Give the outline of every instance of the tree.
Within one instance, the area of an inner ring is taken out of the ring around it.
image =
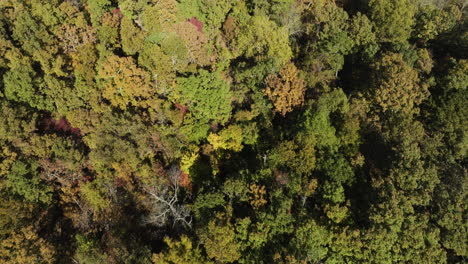
[[[185,226],[191,227],[192,221],[189,210],[185,205],[180,203],[179,201],[181,178],[183,173],[177,167],[173,167],[168,171],[169,183],[165,185],[161,185],[155,184],[146,186],[145,191],[148,196],[147,206],[149,210],[149,215],[145,217],[145,222],[148,224],[154,224],[159,226],[163,226],[171,222],[173,227],[179,222]]]
[[[239,249],[239,245],[235,239],[235,230],[232,224],[229,223],[221,213],[217,217],[209,222],[207,228],[200,233],[199,236],[209,258],[214,259],[219,262],[224,263],[229,263],[238,260],[241,256]]]
[[[427,85],[421,84],[419,78],[417,71],[408,65],[404,60],[402,54],[390,53],[386,53],[381,56],[379,60],[375,62],[373,66],[374,70],[374,85],[375,89],[374,94],[374,99],[379,108],[384,112],[389,110],[394,111],[401,111],[407,113],[411,113],[428,95]]]
[[[99,24],[103,15],[111,5],[111,1],[107,0],[99,0],[95,1],[86,1],[89,6],[89,11],[91,19],[92,24],[97,27]]]
[[[214,121],[223,124],[227,122],[231,115],[231,94],[229,84],[221,78],[221,73],[217,72],[212,73],[201,69],[194,75],[184,78],[183,77],[177,78],[177,87],[175,93],[175,98],[176,102],[181,103],[187,106],[191,114],[198,120],[197,122],[205,123],[210,121]]]
[[[184,39],[180,36],[174,32],[170,32],[164,33],[157,33],[150,38],[154,38],[153,42],[160,45],[161,49],[165,55],[169,56],[171,65],[170,67],[180,72],[186,72],[188,69],[188,65],[190,61],[188,58],[189,53],[188,49],[188,45],[184,42]]]
[[[293,63],[289,63],[279,72],[278,76],[274,75],[269,75],[266,79],[266,83],[267,87],[264,92],[270,99],[273,103],[277,112],[278,112],[284,116],[287,113],[292,111],[293,107],[302,105],[304,101],[305,91],[306,89],[305,82],[299,77],[300,73]]]
[[[79,261],[85,263],[96,264],[108,261],[109,259],[108,254],[99,252],[98,246],[96,242],[91,239],[84,237],[86,236],[78,235],[76,236],[77,248],[74,257]]]
[[[130,57],[119,57],[115,55],[110,55],[99,70],[98,73],[103,83],[103,97],[109,100],[112,105],[125,110],[129,105],[146,107],[145,99],[149,99],[153,94],[149,81],[150,79],[149,74],[136,66],[134,60]]]
[[[13,197],[6,192],[3,192],[2,196],[0,196],[1,205],[0,206],[0,240],[7,238],[7,237],[23,227],[33,220],[36,215],[38,208],[32,203],[27,202],[18,200]]]
[[[444,88],[447,89],[465,89],[467,88],[468,78],[468,60],[460,59],[462,60],[457,61],[453,61],[453,65],[449,70],[444,80],[446,84]]]
[[[127,55],[133,55],[138,52],[143,48],[145,35],[141,28],[134,24],[134,21],[127,17],[123,17],[121,21],[120,28],[120,36],[122,44],[122,48]]]
[[[8,25],[12,33],[11,35],[12,39],[21,43],[22,50],[29,54],[29,55],[32,59],[40,64],[41,70],[47,73],[52,73],[54,70],[59,49],[59,43],[56,37],[49,32],[57,21],[56,13],[61,13],[56,8],[49,3],[40,1],[27,1],[30,3],[13,1],[11,4],[9,0],[5,5],[16,11],[11,13],[10,22]]]
[[[353,49],[358,51],[362,51],[368,58],[372,58],[379,48],[377,42],[377,38],[375,32],[374,32],[372,23],[367,16],[358,12],[352,19],[352,23],[350,26],[350,36],[353,36],[354,45]]]
[[[175,24],[174,29],[184,42],[187,48],[187,54],[186,56],[189,62],[198,64],[202,66],[207,65],[213,60],[213,56],[209,52],[207,48],[208,40],[205,34],[199,30],[198,30],[196,26],[191,23],[187,21]]]
[[[97,50],[99,50],[101,56],[105,57],[109,55],[113,49],[122,47],[119,41],[119,27],[122,17],[122,15],[118,9],[115,9],[111,12],[105,12],[99,15],[99,21],[98,19],[95,25],[93,21],[93,24],[97,29],[97,36],[99,40],[98,45],[96,45]],[[103,0],[106,2],[106,8],[110,8],[107,5],[111,3],[107,0]],[[95,3],[102,2],[100,1]]]
[[[316,152],[315,148],[317,143],[314,135],[310,133],[300,133],[292,140],[284,141],[280,143],[274,148],[269,156],[269,160],[273,166],[281,170],[285,169],[289,172],[302,175],[308,175],[312,173],[315,168],[316,158],[315,156]]]
[[[160,94],[165,96],[173,93],[175,87],[176,81],[176,70],[178,70],[177,66],[173,64],[174,60],[170,55],[164,53],[161,47],[157,45],[150,42],[145,42],[143,49],[139,54],[138,59],[138,64],[144,68],[151,73],[151,79],[156,93]]]
[[[225,1],[200,0],[198,2],[199,11],[201,15],[200,17],[205,25],[205,30],[209,35],[215,34],[216,31],[221,25],[224,21],[227,15],[235,3],[236,2],[231,0]]]
[[[328,252],[326,245],[331,242],[331,237],[329,231],[325,229],[325,227],[318,225],[314,220],[310,220],[304,223],[299,226],[295,232],[295,235],[292,241],[293,249],[292,249],[295,253],[295,255],[298,260],[302,260],[313,263],[318,262],[324,259]]]
[[[34,70],[32,66],[32,61],[27,57],[19,57],[22,55],[13,53],[6,56],[10,61],[9,70],[4,77],[4,89],[5,97],[9,100],[26,103],[35,108],[42,110],[53,110],[51,99],[46,98],[44,88],[43,80],[41,78]]]
[[[134,264],[165,263],[277,263],[282,264],[409,263],[460,263],[468,259],[467,193],[468,109],[467,105],[468,39],[465,0],[100,0],[0,0],[0,263],[125,263]]]
[[[305,79],[309,87],[323,88],[324,91],[329,91],[328,85],[332,80],[336,78],[338,71],[342,69],[344,62],[344,56],[351,52],[355,41],[360,37],[351,38],[349,28],[351,24],[347,13],[333,1],[325,1],[321,0],[314,2],[304,2],[304,34],[303,38],[306,43],[300,44],[297,48],[303,58],[301,62],[300,68],[306,72]]]
[[[233,41],[231,47],[234,57],[242,56],[253,58],[258,62],[262,61],[271,60],[273,61],[273,69],[277,67],[281,67],[289,61],[292,55],[291,49],[288,44],[288,33],[284,27],[278,27],[275,23],[264,16],[254,16],[245,21],[241,22],[239,33]]]
[[[153,255],[152,260],[154,264],[184,264],[196,262],[202,264],[209,264],[213,262],[207,260],[202,254],[200,247],[195,247],[189,237],[182,235],[179,241],[176,241],[167,237],[163,240],[168,246],[167,250],[161,253]]]
[[[87,45],[92,44],[96,41],[95,30],[94,28],[86,24],[87,25],[64,24],[58,29],[57,36],[60,40],[63,48],[65,52],[76,52],[80,48]],[[72,15],[77,15],[76,13]],[[82,23],[86,23],[84,22],[80,21]]]
[[[242,142],[242,127],[235,125],[231,125],[217,134],[212,133],[208,136],[208,140],[215,150],[219,149],[232,150],[237,152],[241,151],[243,147]]]
[[[413,35],[424,42],[434,39],[440,34],[444,32],[448,31],[456,25],[456,21],[461,18],[461,13],[458,7],[452,5],[448,8],[443,9],[437,8],[435,5],[429,4],[421,7],[419,11],[416,15],[416,20],[415,29]]]
[[[468,151],[468,147],[466,143],[467,138],[465,129],[468,125],[468,121],[466,117],[467,110],[463,103],[467,98],[467,94],[464,89],[443,97],[442,101],[435,111],[436,111],[436,118],[432,124],[433,128],[436,132],[442,133],[443,139],[449,151],[449,157],[456,159],[463,159]]]
[[[37,231],[31,226],[27,226],[16,231],[10,234],[9,237],[0,241],[0,262],[16,264],[33,263],[50,264],[55,262],[54,254],[54,249],[50,243],[37,235]]]
[[[15,194],[22,196],[26,200],[30,202],[41,202],[46,204],[51,201],[51,188],[42,182],[39,178],[37,174],[38,165],[34,163],[30,164],[23,162],[25,161],[18,160],[13,163],[9,172],[5,177],[6,181],[2,182],[2,186],[1,187]]]
[[[155,34],[153,33],[159,32],[166,28],[169,28],[178,21],[177,12],[178,14],[178,2],[175,0],[162,0],[160,1],[152,1],[151,5],[146,5],[144,10],[139,18],[141,21],[140,25],[150,34]],[[159,23],[153,22],[156,17]]]
[[[370,18],[375,24],[377,37],[380,42],[403,43],[407,41],[411,35],[412,30],[415,22],[416,5],[414,1],[406,0],[369,0]]]

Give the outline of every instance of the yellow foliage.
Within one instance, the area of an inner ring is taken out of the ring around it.
[[[54,263],[54,248],[42,238],[38,237],[37,232],[32,226],[22,228],[18,231],[11,234],[0,242],[0,263],[18,264],[35,263],[43,263],[45,264]]]
[[[199,157],[199,153],[195,152],[191,152],[186,154],[182,157],[180,167],[183,172],[187,174],[190,174],[190,169],[198,158]]]
[[[304,186],[304,193],[308,196],[310,196],[314,194],[318,186],[318,180],[315,178],[311,180]]]
[[[167,237],[164,240],[168,246],[168,250],[158,254],[153,254],[152,259],[153,264],[190,264],[194,263],[207,264],[212,263],[211,261],[207,261],[202,255],[198,248],[194,248],[190,239],[186,236],[182,234],[180,241],[176,241],[171,239]]]
[[[208,142],[212,145],[215,150],[219,149],[232,150],[236,152],[241,151],[243,147],[242,142],[242,128],[236,125],[232,125],[217,134],[211,133],[208,137]]]
[[[11,152],[9,148],[4,146],[2,149],[2,152],[0,152],[0,156],[2,159],[2,161],[0,163],[0,176],[6,175],[8,173],[11,166],[14,162],[16,159],[17,155],[15,152]]]
[[[292,111],[295,106],[303,105],[305,93],[306,88],[304,80],[299,77],[299,71],[293,63],[288,63],[279,73],[278,75],[269,75],[266,79],[267,87],[264,92],[273,103],[275,107],[275,111],[278,112],[284,116],[287,113]]]
[[[428,96],[428,86],[420,84],[420,80],[417,71],[407,64],[404,60],[402,54],[389,53],[384,55],[374,66],[378,74],[376,83],[375,100],[384,112],[388,110],[401,111],[407,113],[409,113]]]
[[[113,55],[108,57],[107,61],[103,65],[99,71],[99,75],[105,82],[103,93],[103,97],[109,100],[113,106],[118,107],[125,110],[128,105],[141,106],[145,106],[144,101],[146,99],[152,96],[154,92],[150,85],[150,78],[149,73],[137,67],[132,57],[120,57]]]
[[[253,183],[250,187],[250,191],[251,195],[250,200],[250,204],[256,209],[260,208],[261,207],[267,203],[267,201],[264,197],[266,193],[266,191],[265,186],[258,185],[254,184]]]

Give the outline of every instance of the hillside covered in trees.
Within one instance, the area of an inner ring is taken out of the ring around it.
[[[0,0],[0,264],[183,264],[260,263],[297,264],[404,263],[411,264],[468,263],[467,167],[468,131],[468,1],[462,0]]]

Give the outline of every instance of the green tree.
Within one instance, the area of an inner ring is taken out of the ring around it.
[[[292,251],[295,252],[295,255],[298,260],[303,260],[309,262],[318,262],[323,260],[326,256],[328,252],[327,246],[331,241],[331,237],[328,230],[314,221],[311,220],[299,226],[295,232],[295,235],[291,243],[292,247]]]
[[[145,33],[134,22],[134,21],[127,17],[123,17],[121,21],[120,30],[120,36],[122,44],[122,48],[127,55],[133,55],[138,52],[143,48],[144,43]]]
[[[304,37],[305,43],[301,44],[297,49],[300,51],[299,55],[303,57],[301,68],[307,73],[305,80],[309,86],[314,88],[317,86],[324,89],[325,91],[329,91],[329,86],[330,81],[336,78],[338,71],[342,69],[344,62],[344,56],[351,52],[354,44],[350,34],[350,23],[348,14],[333,1],[322,1],[308,2],[303,14],[304,20]],[[356,36],[355,40],[359,40],[359,36]]]
[[[411,35],[412,30],[415,23],[416,4],[414,1],[404,0],[369,0],[370,18],[375,24],[377,37],[379,42],[402,43],[406,42]]]
[[[372,58],[377,51],[379,47],[377,43],[377,38],[375,33],[373,27],[372,23],[367,16],[358,12],[352,19],[352,24],[350,25],[349,34],[353,36],[354,46],[354,51],[362,51],[368,58]]]
[[[26,103],[35,108],[42,110],[53,110],[51,99],[46,98],[43,80],[34,70],[31,62],[28,57],[22,57],[18,58],[17,56],[22,56],[19,54],[15,54],[14,57],[10,59],[11,62],[9,71],[4,75],[4,91],[5,97],[9,100]]]
[[[218,215],[216,219],[210,221],[206,229],[199,235],[202,243],[207,253],[208,257],[222,263],[229,263],[238,260],[241,256],[238,243],[235,238],[235,230],[233,226],[229,222],[224,219],[222,215]]]
[[[221,73],[217,72],[211,73],[205,70],[199,70],[197,74],[186,77],[177,78],[177,87],[175,93],[175,100],[176,102],[187,106],[191,114],[198,120],[197,122],[205,123],[211,121],[218,122],[222,124],[226,123],[230,119],[232,109],[231,102],[231,94],[229,84],[221,78]]]
[[[291,59],[292,53],[288,43],[288,33],[284,27],[278,27],[275,23],[264,16],[254,16],[245,21],[241,22],[239,33],[233,41],[231,47],[234,57],[243,56],[253,58],[257,61],[273,60],[273,69],[284,65]]]
[[[445,87],[443,88],[450,89],[465,89],[467,88],[468,78],[468,60],[462,60],[452,62],[455,64],[448,70],[448,72],[445,78]]]
[[[461,18],[461,13],[459,9],[456,5],[452,5],[448,8],[443,9],[437,8],[435,5],[429,4],[421,7],[416,16],[416,21],[415,28],[413,34],[419,39],[425,42],[435,39],[438,35],[444,32],[448,31],[456,25],[456,21]]]
[[[19,160],[13,163],[9,172],[5,177],[5,179],[2,183],[2,188],[8,190],[13,193],[21,196],[28,201],[32,202],[36,202],[49,203],[51,200],[51,188],[42,182],[37,175],[38,165],[34,163],[29,164]]]

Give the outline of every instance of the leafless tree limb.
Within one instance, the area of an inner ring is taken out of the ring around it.
[[[172,220],[172,225],[174,226],[180,222],[186,226],[191,227],[192,219],[190,215],[190,212],[187,207],[179,203],[179,182],[181,175],[181,171],[177,166],[173,166],[169,171],[168,174],[170,182],[169,185],[161,186],[160,185],[156,186],[146,187],[145,191],[149,196],[148,206],[150,210],[150,214],[145,219],[145,223],[150,224],[154,224],[159,226],[163,226]]]

